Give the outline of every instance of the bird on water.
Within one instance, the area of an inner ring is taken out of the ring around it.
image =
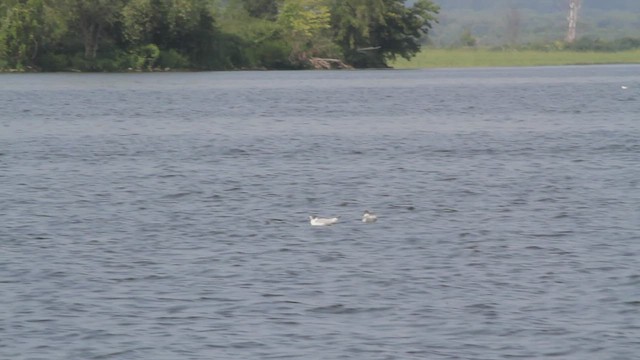
[[[334,224],[338,222],[338,217],[326,218],[321,218],[317,216],[309,216],[310,224],[310,225],[315,226],[329,226]]]
[[[377,215],[374,214],[367,210],[365,210],[362,218],[362,222],[367,223],[373,223],[377,221]]]

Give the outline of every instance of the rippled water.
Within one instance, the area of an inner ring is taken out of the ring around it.
[[[0,75],[0,359],[507,359],[511,358],[634,359],[640,349],[640,66],[598,66],[594,67],[396,71],[182,73],[157,74],[44,74]],[[309,227],[307,215],[341,216],[341,223],[327,228]],[[375,211],[381,220],[370,226],[359,221],[364,209]]]

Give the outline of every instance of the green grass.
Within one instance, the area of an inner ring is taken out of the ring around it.
[[[389,64],[396,69],[427,68],[468,67],[501,67],[524,66],[568,65],[587,64],[640,64],[640,49],[617,52],[588,52],[562,51],[508,50],[468,49],[436,49],[426,48],[409,61],[403,59],[399,59]]]

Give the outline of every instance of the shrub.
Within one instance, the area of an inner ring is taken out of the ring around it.
[[[614,41],[613,46],[617,52],[618,51],[631,50],[640,48],[640,38],[634,38],[626,37]]]
[[[183,55],[174,49],[160,51],[160,53],[156,63],[160,68],[181,69],[188,68],[190,64],[188,59]]]
[[[291,49],[290,45],[283,40],[273,39],[275,40],[268,40],[263,42],[251,50],[248,55],[251,59],[252,65],[269,69],[291,69],[292,65],[288,59]]]
[[[48,53],[44,53],[39,59],[38,64],[40,68],[44,71],[54,71],[52,72],[61,71],[66,71],[69,67],[69,60],[67,55],[62,54]]]
[[[76,71],[94,71],[92,68],[91,63],[84,58],[84,54],[82,53],[76,53],[69,58],[69,62],[70,64],[71,70]]]
[[[153,44],[148,44],[138,48],[134,53],[138,56],[139,59],[137,68],[149,70],[152,70],[160,54],[160,50],[157,45]]]

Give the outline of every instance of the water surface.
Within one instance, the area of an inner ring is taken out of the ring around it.
[[[165,73],[143,74],[0,74],[0,359],[460,359],[633,359],[640,349],[640,66],[590,66],[586,67],[392,71]],[[310,228],[307,216],[341,216],[341,223],[327,228]],[[367,225],[359,220],[365,208],[378,213],[379,222]]]

